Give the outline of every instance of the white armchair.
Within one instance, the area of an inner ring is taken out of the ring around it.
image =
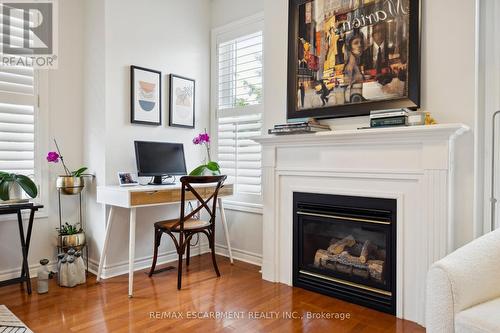
[[[428,333],[451,333],[500,332],[500,230],[496,230],[475,240],[452,253],[434,264],[429,271],[427,279],[426,312],[426,327]]]

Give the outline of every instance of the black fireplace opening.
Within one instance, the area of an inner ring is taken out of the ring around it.
[[[293,285],[395,315],[396,309],[396,220],[397,201],[393,199],[336,195],[303,193],[295,192],[293,198],[294,215],[293,234]]]

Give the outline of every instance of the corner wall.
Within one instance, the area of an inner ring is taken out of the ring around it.
[[[134,140],[160,141],[184,143],[187,167],[190,171],[204,159],[204,150],[191,144],[192,138],[209,126],[210,44],[210,0],[204,0],[150,0],[147,5],[135,0],[92,0],[88,7],[86,37],[90,52],[86,70],[86,120],[86,160],[97,174],[96,185],[118,185],[117,173],[121,171],[136,173]],[[130,65],[135,65],[162,71],[162,126],[130,124]],[[193,78],[196,82],[195,112],[196,128],[191,129],[168,127],[169,91],[169,73]],[[180,207],[174,205],[170,207],[155,207],[137,210],[136,253],[136,269],[150,265],[153,246],[153,222],[178,216]],[[129,219],[128,210],[117,208],[104,273],[107,276],[125,273],[128,269],[128,255]],[[92,245],[91,266],[96,271],[103,244],[106,221],[106,212],[101,205],[95,203],[95,186],[89,194],[88,217],[92,224]],[[174,259],[173,244],[165,239],[160,249],[160,260]]]

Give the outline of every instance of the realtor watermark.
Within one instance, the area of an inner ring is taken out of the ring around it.
[[[0,18],[2,36],[1,38],[0,61],[0,66],[29,66],[34,68],[47,69],[56,69],[58,64],[58,0],[0,0],[0,9],[1,13]]]
[[[342,321],[351,319],[351,313],[345,312],[309,312],[287,311],[163,311],[165,312],[158,311],[154,312],[149,312],[149,318],[157,320],[182,319],[199,319],[222,320],[238,320],[242,319],[261,320],[271,319],[300,320],[317,320],[321,319]]]

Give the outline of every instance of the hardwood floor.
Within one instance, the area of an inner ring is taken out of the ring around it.
[[[97,285],[93,276],[83,285],[72,289],[60,288],[52,279],[48,295],[28,295],[18,286],[0,287],[0,303],[7,306],[36,333],[45,332],[161,332],[169,331],[182,332],[335,332],[373,332],[426,332],[423,328],[414,323],[401,320],[389,315],[301,289],[263,281],[256,266],[236,261],[234,265],[230,265],[228,259],[223,257],[217,257],[222,276],[217,280],[208,255],[192,258],[188,273],[183,273],[183,290],[176,291],[176,270],[165,271],[149,279],[143,270],[135,273],[135,296],[132,300],[127,297],[127,276],[125,275],[103,281]],[[312,319],[309,315],[322,313],[349,315],[349,319]],[[225,318],[191,318],[195,316],[225,316]],[[303,319],[284,318],[283,314],[294,316],[303,316]]]

